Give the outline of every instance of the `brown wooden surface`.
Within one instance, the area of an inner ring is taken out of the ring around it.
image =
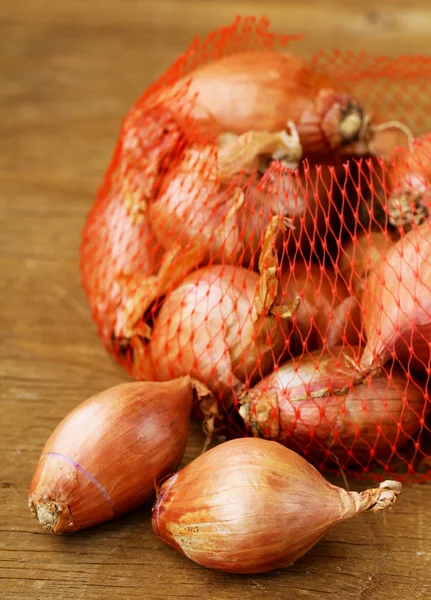
[[[336,528],[305,557],[288,570],[257,577],[234,577],[201,569],[162,544],[152,535],[148,507],[95,529],[65,539],[44,532],[26,507],[27,488],[44,441],[61,418],[77,403],[93,393],[127,378],[106,354],[96,336],[80,285],[77,259],[80,231],[111,153],[122,114],[153,78],[160,74],[197,34],[205,34],[213,27],[231,22],[236,13],[262,12],[262,3],[250,1],[176,0],[3,0],[0,5],[0,96],[1,114],[0,137],[0,266],[0,372],[1,376],[0,449],[0,598],[7,600],[131,599],[198,598],[221,600],[323,598],[371,600],[431,598],[431,485],[408,485],[395,509],[389,514],[364,516]],[[431,4],[426,0],[408,3],[397,0],[365,1],[270,0],[264,12],[276,22],[276,29],[309,35],[297,48],[304,54],[321,47],[365,48],[371,52],[431,54]],[[195,456],[202,438],[195,427],[186,460]]]

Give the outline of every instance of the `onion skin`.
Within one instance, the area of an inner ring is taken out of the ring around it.
[[[239,215],[244,209],[244,194],[240,185],[220,185],[216,175],[216,158],[215,154],[189,150],[182,163],[165,178],[159,195],[149,206],[149,218],[158,241],[174,239],[184,247],[198,245],[201,250],[201,264],[216,263],[238,264],[246,262],[245,256],[241,262],[241,255],[244,249],[238,222]],[[266,225],[260,225],[259,229],[262,233]]]
[[[350,296],[342,279],[330,268],[321,268],[312,263],[308,264],[295,260],[295,264],[283,269],[281,276],[277,304],[285,302],[292,303],[298,297],[300,301],[292,320],[292,331],[290,339],[290,352],[293,356],[323,348],[329,349],[343,343],[356,345],[359,341],[361,332],[361,325],[360,306],[354,297]]]
[[[182,158],[185,146],[190,142],[186,137],[176,118],[176,114],[165,105],[155,106],[150,106],[140,99],[129,111],[122,124],[117,150],[114,156],[116,171],[112,179],[112,183],[118,190],[125,203],[131,218],[138,221],[142,219],[148,202],[156,196],[163,178]]]
[[[393,481],[383,483],[380,488],[359,493],[346,491],[330,484],[313,467],[297,454],[276,443],[258,439],[238,439],[224,443],[202,455],[162,484],[153,511],[153,530],[159,538],[193,561],[205,567],[227,572],[248,574],[265,572],[286,567],[304,555],[332,527],[365,511],[381,510],[392,505],[401,491],[401,484]]]
[[[80,267],[82,284],[100,335],[108,348],[113,350],[112,337],[120,337],[115,334],[118,308],[122,302],[126,302],[128,279],[135,275],[152,277],[159,271],[164,255],[164,245],[157,242],[146,215],[141,210],[148,200],[153,197],[166,166],[175,164],[175,157],[180,158],[181,134],[170,112],[164,107],[149,109],[138,104],[132,108],[122,124],[119,140],[109,167],[106,173],[94,204],[83,227],[80,250]],[[117,353],[121,349],[113,347]]]
[[[163,100],[171,109],[177,104],[179,114],[183,113],[195,120],[200,131],[215,135],[226,131],[239,134],[252,130],[273,132],[285,129],[288,122],[292,120],[298,130],[304,156],[320,158],[339,150],[343,145],[367,137],[367,122],[360,104],[354,97],[339,88],[327,74],[318,72],[298,57],[286,52],[263,50],[251,52],[236,53],[202,65],[181,79],[173,86],[156,97],[158,101]]]
[[[285,347],[287,321],[283,322],[279,316],[266,313],[255,314],[253,306],[260,279],[258,273],[238,267],[216,265],[197,270],[186,277],[180,286],[167,296],[155,320],[150,345],[150,351],[156,378],[162,381],[187,374],[205,383],[215,395],[229,406],[233,390],[246,381],[255,381],[269,372]]]
[[[424,392],[413,383],[408,381],[401,369],[393,369],[390,374],[382,373],[364,380],[358,379],[356,370],[350,360],[358,356],[359,349],[340,348],[330,353],[315,352],[310,356],[304,356],[299,360],[286,363],[251,389],[241,395],[239,412],[254,434],[279,442],[316,460],[324,461],[335,457],[344,464],[356,462],[363,466],[373,459],[386,459],[408,442],[419,429],[425,406]]]
[[[340,256],[338,267],[348,287],[360,302],[362,298],[366,280],[368,273],[375,269],[380,262],[385,260],[387,252],[397,240],[397,236],[394,232],[384,231],[371,231],[369,232],[360,232],[347,241],[343,246]]]
[[[405,166],[406,170],[405,174],[408,178],[408,172],[418,177],[420,183],[428,184],[431,180],[431,132],[415,140],[413,146],[413,151],[404,157],[406,158]],[[408,185],[408,181],[406,179],[406,185]],[[416,182],[412,181],[413,185]]]
[[[188,376],[177,380],[165,383],[152,382],[130,383],[118,385],[90,398],[78,406],[59,424],[46,443],[32,480],[29,493],[29,506],[44,527],[56,533],[67,533],[77,531],[107,521],[152,499],[154,492],[154,481],[170,473],[178,467],[185,451],[188,433],[188,424],[195,392],[194,384]]]
[[[369,148],[371,154],[379,157],[384,160],[387,164],[391,164],[402,153],[408,152],[411,148],[412,134],[408,127],[398,123],[391,126],[390,123],[381,123],[382,129],[373,132],[372,140],[370,141]],[[379,128],[377,124],[374,129]]]
[[[157,242],[146,218],[137,224],[129,216],[123,198],[113,191],[109,191],[106,196],[100,196],[88,215],[82,234],[80,253],[80,263],[82,283],[94,318],[99,327],[99,333],[106,345],[110,348],[116,312],[122,298],[122,278],[128,273],[137,271],[149,274],[157,273],[163,254],[163,249]]]
[[[362,304],[363,320],[367,343],[360,364],[362,369],[367,372],[384,365],[392,358],[396,358],[405,366],[414,370],[430,369],[431,307],[427,305],[431,287],[431,230],[429,221],[424,223],[406,234],[387,252],[385,260],[368,276]]]

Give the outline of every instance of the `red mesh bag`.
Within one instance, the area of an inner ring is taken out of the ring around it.
[[[429,479],[431,472],[428,383],[431,370],[431,233],[429,216],[431,191],[431,143],[429,110],[431,59],[420,57],[390,59],[346,52],[321,52],[306,62],[294,55],[296,37],[272,35],[267,21],[246,18],[213,33],[203,42],[196,41],[176,63],[138,99],[123,121],[114,155],[84,227],[81,248],[82,282],[100,335],[108,351],[137,379],[168,380],[188,373],[207,385],[218,401],[219,415],[213,416],[218,433],[228,436],[254,435],[276,440],[300,452],[320,468],[383,477]]]

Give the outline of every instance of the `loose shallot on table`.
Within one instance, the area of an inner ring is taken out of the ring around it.
[[[72,532],[101,523],[138,506],[151,499],[154,493],[154,480],[164,477],[177,468],[183,457],[187,442],[190,414],[194,402],[207,417],[207,431],[211,434],[212,422],[218,411],[207,388],[187,377],[167,382],[140,382],[121,384],[90,398],[75,408],[58,426],[45,444],[30,486],[29,499],[30,509],[44,527],[55,533]]]
[[[347,491],[328,483],[315,468],[297,454],[277,443],[264,440],[250,438],[229,441],[212,449],[163,482],[158,491],[158,497],[153,509],[153,530],[159,538],[193,561],[205,567],[232,573],[250,574],[270,571],[288,566],[303,556],[332,527],[363,512],[376,512],[392,506],[401,491],[401,484],[395,481],[384,481],[379,488],[366,490],[360,493]]]

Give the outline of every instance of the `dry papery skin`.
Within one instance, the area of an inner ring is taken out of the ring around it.
[[[58,426],[45,444],[30,486],[29,505],[43,527],[55,533],[69,533],[107,521],[152,499],[154,495],[154,481],[174,471],[182,460],[187,443],[189,420],[193,402],[197,402],[208,417],[208,423],[213,417],[209,391],[202,384],[194,382],[189,376],[169,382],[142,382],[121,384],[90,398],[75,408]]]
[[[99,325],[100,334],[105,343],[110,344],[115,321],[115,315],[122,298],[124,284],[131,271],[143,272],[150,275],[158,272],[163,255],[163,249],[156,241],[147,219],[137,223],[130,219],[123,197],[113,190],[105,197],[100,199],[91,210],[82,234],[81,249],[81,275],[93,315]]]
[[[401,491],[401,483],[386,480],[379,488],[367,490],[361,493],[349,492],[328,483],[313,467],[297,454],[277,443],[259,439],[245,438],[223,443],[202,455],[162,484],[153,511],[153,530],[159,538],[195,562],[205,567],[232,573],[259,573],[287,567],[302,556],[333,526],[363,512],[376,512],[392,506]]]

